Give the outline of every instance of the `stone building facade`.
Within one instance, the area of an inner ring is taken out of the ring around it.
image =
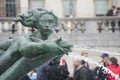
[[[0,0],[0,16],[9,17],[15,17],[19,15],[21,13],[27,13],[25,12],[29,9],[38,8],[42,7],[40,8],[45,8],[54,12],[57,16],[61,18],[66,17],[76,17],[74,18],[83,17],[95,17],[96,15],[98,16],[102,16],[106,14],[104,13],[106,13],[108,9],[110,9],[112,5],[115,5],[116,7],[120,7],[120,0]]]

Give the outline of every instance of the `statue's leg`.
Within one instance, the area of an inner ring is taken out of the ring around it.
[[[2,54],[3,53],[6,51],[0,49],[0,57]]]
[[[13,40],[12,38],[11,40],[10,40],[0,43],[0,56],[1,56],[3,52],[7,50],[10,46]]]
[[[0,76],[0,80],[17,80],[22,76],[25,74],[26,74],[33,69],[41,65],[47,61],[53,58],[54,57],[56,56],[51,54],[46,53],[48,54],[44,54],[35,58],[32,59],[23,57],[20,59],[13,65],[7,70],[5,70],[7,71]]]
[[[12,65],[22,56],[17,52],[18,46],[17,48],[18,44],[19,43],[15,42],[13,43],[12,43],[10,47],[9,46],[8,50],[3,53],[0,57],[0,75]],[[14,52],[14,56],[13,54]]]

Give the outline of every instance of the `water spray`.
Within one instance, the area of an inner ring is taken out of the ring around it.
[[[81,50],[90,51],[103,53],[106,52],[106,53],[115,55],[120,56],[120,53],[110,52],[112,51],[106,51],[100,50],[100,49],[96,47],[97,48],[92,48],[84,45],[82,48],[82,46],[80,47],[77,46],[72,49],[77,50]]]

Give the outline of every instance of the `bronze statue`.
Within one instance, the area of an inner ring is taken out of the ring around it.
[[[25,74],[31,70],[35,68],[49,60],[59,56],[60,57],[65,54],[66,54],[71,51],[71,49],[72,45],[67,42],[68,41],[63,40],[60,38],[54,38],[54,35],[53,35],[52,34],[54,30],[58,23],[57,19],[58,19],[52,12],[48,11],[45,9],[33,9],[35,10],[30,10],[28,16],[22,15],[20,15],[20,18],[15,20],[16,22],[20,22],[27,27],[33,27],[37,29],[37,31],[32,34],[28,36],[24,36],[12,39],[10,39],[10,40],[0,44],[0,50],[2,50],[2,52],[0,54],[0,80],[16,80],[21,76]],[[52,39],[52,35],[53,37]]]

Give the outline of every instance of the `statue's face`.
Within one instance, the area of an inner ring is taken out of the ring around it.
[[[57,21],[53,15],[51,14],[44,14],[40,17],[39,22],[40,28],[38,28],[42,31],[45,31],[53,29],[57,26]]]

